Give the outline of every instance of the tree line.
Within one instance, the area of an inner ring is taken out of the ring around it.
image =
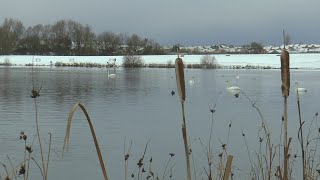
[[[151,54],[158,55],[165,53],[160,44],[151,39],[141,37],[136,34],[129,35],[120,33],[107,32],[103,32],[99,34],[94,33],[91,27],[72,20],[60,20],[53,24],[45,24],[47,25],[38,24],[33,26],[27,27],[19,20],[8,18],[6,18],[0,27],[0,55],[12,54],[23,55],[27,54],[40,55],[109,55],[147,55]]]
[[[98,34],[94,33],[91,27],[72,20],[60,20],[51,25],[52,24],[38,24],[33,26],[27,27],[19,20],[10,18],[6,18],[0,26],[0,55],[7,55],[11,54],[20,55],[71,55],[80,56],[85,55],[92,56],[97,55],[101,56],[124,55],[151,55],[174,54],[176,53],[178,48],[184,46],[180,44],[176,44],[169,49],[165,49],[158,43],[154,40],[142,37],[136,34],[129,35],[123,33],[103,32]],[[263,53],[263,47],[260,43],[252,42],[253,43],[243,46],[245,53]],[[180,52],[186,54],[205,54],[205,52],[200,52],[197,48],[193,49],[180,48]]]

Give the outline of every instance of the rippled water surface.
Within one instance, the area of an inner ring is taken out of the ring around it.
[[[36,134],[35,117],[35,102],[30,96],[32,88],[41,89],[40,96],[37,100],[40,131],[46,155],[49,141],[48,133],[52,133],[52,148],[51,161],[49,165],[49,179],[103,179],[88,124],[83,113],[78,110],[75,114],[71,130],[70,148],[62,159],[61,155],[68,115],[71,108],[76,102],[81,102],[86,106],[94,126],[110,179],[124,179],[124,141],[127,150],[132,142],[129,161],[128,174],[138,174],[137,162],[142,157],[147,141],[150,140],[145,157],[145,169],[149,169],[149,158],[153,158],[152,167],[159,177],[162,177],[170,153],[176,153],[167,170],[167,178],[172,171],[173,179],[185,179],[185,163],[181,127],[182,117],[180,104],[176,87],[174,69],[116,69],[116,79],[107,79],[107,69],[49,68],[35,68],[33,74],[31,68],[20,68],[0,67],[0,162],[9,165],[7,154],[16,166],[23,160],[24,150],[24,142],[18,139],[20,131],[25,131],[28,135],[27,144],[31,144]],[[259,146],[259,130],[261,123],[259,116],[246,97],[241,93],[238,99],[226,92],[226,80],[230,81],[230,85],[237,85],[260,109],[270,128],[273,144],[279,144],[283,106],[283,101],[280,88],[280,70],[197,70],[185,69],[187,95],[185,104],[188,133],[193,151],[193,159],[196,166],[197,174],[205,176],[203,169],[206,165],[206,157],[200,143],[199,138],[207,145],[210,133],[211,117],[214,121],[212,143],[215,159],[221,151],[221,143],[228,143],[228,153],[234,155],[234,173],[240,179],[247,179],[249,162],[247,152],[241,132],[245,132],[252,157]],[[296,99],[293,90],[295,80],[309,91],[301,96],[302,116],[307,128],[315,114],[320,108],[319,103],[320,71],[313,71],[291,70],[291,93],[289,99],[289,136],[293,138],[292,152],[298,152],[297,140],[298,118]],[[31,163],[30,179],[42,179],[39,170],[34,163]],[[37,139],[35,140],[33,155],[37,161],[41,162]],[[228,126],[232,121],[232,125],[228,139]],[[318,125],[317,119],[311,128],[316,129]],[[209,110],[214,107],[216,111],[212,116]],[[5,173],[4,169],[0,169],[2,177]],[[176,91],[175,95],[171,96],[171,91]],[[191,79],[195,84],[188,83]],[[238,73],[240,78],[236,79]]]

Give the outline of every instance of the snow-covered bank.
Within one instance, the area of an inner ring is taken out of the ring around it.
[[[116,59],[116,64],[121,65],[123,60],[123,56],[42,56],[20,55],[19,56],[13,55],[5,55],[0,57],[0,63],[7,59],[13,64],[25,66],[23,65],[31,63],[34,57],[34,65],[50,65],[51,61],[53,65],[57,62],[70,63],[75,62],[80,63],[84,63],[89,62],[94,63],[107,64],[107,62],[114,62],[111,60]],[[280,57],[274,54],[244,54],[240,55],[214,55],[218,63],[223,66],[247,66],[245,65],[254,66],[269,66],[273,68],[280,68]],[[290,60],[291,68],[308,69],[316,69],[320,68],[320,54],[290,54]],[[177,56],[175,55],[147,55],[142,57],[145,64],[150,64],[154,63],[161,64],[166,64],[169,62],[173,63]],[[199,64],[201,59],[202,55],[186,55],[182,58],[186,64]]]

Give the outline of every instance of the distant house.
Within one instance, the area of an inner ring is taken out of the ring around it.
[[[223,54],[227,53],[227,51],[223,49],[217,49],[213,51],[215,54]]]
[[[281,50],[277,49],[271,49],[266,53],[273,54],[280,54],[281,52]]]
[[[320,48],[313,47],[313,48],[308,49],[308,51],[306,52],[311,53],[320,53]]]

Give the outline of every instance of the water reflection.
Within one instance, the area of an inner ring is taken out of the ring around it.
[[[124,68],[123,71],[124,84],[126,88],[126,91],[131,94],[135,95],[137,93],[137,89],[141,88],[141,76],[143,69],[139,68]]]
[[[6,98],[8,98],[11,93],[10,93],[13,89],[12,90],[10,85],[11,81],[10,76],[10,71],[9,67],[5,67],[0,69],[1,74],[0,83],[1,84],[0,89],[1,97]]]
[[[177,166],[175,170],[177,179],[184,179],[184,165],[185,159],[180,155],[185,153],[179,143],[181,136],[181,116],[179,100],[177,95],[174,69],[117,69],[117,78],[108,80],[107,69],[49,68],[37,68],[34,73],[36,90],[43,84],[42,92],[39,98],[39,116],[42,133],[52,132],[54,145],[58,147],[63,145],[65,127],[70,107],[77,101],[84,102],[93,120],[94,125],[104,157],[109,164],[108,169],[111,173],[110,179],[123,179],[123,170],[121,165],[123,154],[122,150],[124,137],[130,137],[134,142],[134,152],[143,151],[146,139],[152,138],[147,155],[155,158],[160,166],[165,163],[162,157],[169,152],[175,152],[177,156]],[[207,138],[210,131],[211,117],[212,113],[208,110],[208,106],[215,104],[219,95],[220,99],[214,108],[214,118],[218,120],[214,124],[214,142],[224,141],[228,125],[233,117],[237,117],[233,122],[229,141],[230,147],[237,159],[234,166],[246,167],[247,159],[246,152],[242,140],[239,136],[242,128],[248,135],[248,144],[254,151],[257,144],[257,127],[261,124],[252,106],[239,90],[226,90],[226,81],[230,80],[232,85],[236,85],[236,72],[231,70],[222,70],[214,71],[189,69],[185,74],[187,86],[186,115],[191,138]],[[14,152],[20,152],[21,146],[17,147],[15,135],[22,130],[33,133],[34,127],[34,108],[30,93],[32,88],[31,68],[0,68],[0,129],[1,153]],[[280,71],[263,71],[247,70],[238,72],[242,77],[238,81],[238,86],[253,100],[259,99],[260,103],[256,104],[261,110],[275,138],[279,137],[282,113],[281,109],[283,105],[280,86]],[[91,137],[88,131],[88,125],[83,120],[83,115],[75,114],[75,119],[72,130],[71,150],[67,159],[51,159],[56,166],[52,166],[52,179],[67,179],[62,176],[72,171],[78,173],[77,177],[90,176],[94,179],[102,178],[95,171],[97,163]],[[319,111],[318,101],[320,97],[316,95],[320,82],[316,80],[320,74],[317,70],[310,73],[294,74],[293,78],[304,82],[304,86],[311,90],[301,98],[301,104],[304,110],[305,119],[312,119],[315,112]],[[289,114],[296,114],[296,96],[289,96]],[[193,151],[201,158],[203,152],[200,145],[195,143]],[[289,134],[293,137],[296,133],[296,123],[289,123]],[[190,79],[195,79],[192,88],[188,83]],[[89,164],[89,169],[83,164]],[[292,116],[292,121],[297,120]],[[170,93],[174,92],[174,97]]]

